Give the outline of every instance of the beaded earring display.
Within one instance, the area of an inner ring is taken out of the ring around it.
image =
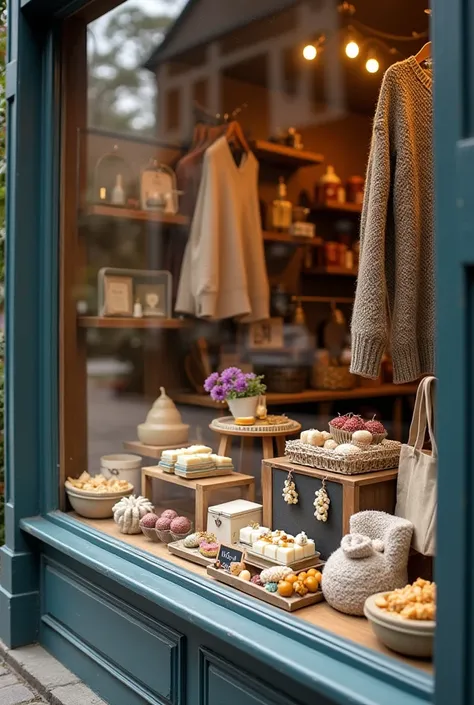
[[[290,505],[297,504],[298,502],[298,493],[296,490],[296,486],[291,471],[289,471],[287,479],[285,480],[283,489],[282,496],[285,502]]]
[[[315,508],[314,515],[318,521],[327,522],[329,510],[330,500],[329,496],[326,489],[326,479],[322,479],[322,486],[319,490],[315,492],[315,499],[313,505]]]

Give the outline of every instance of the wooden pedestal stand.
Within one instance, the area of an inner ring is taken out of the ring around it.
[[[224,476],[189,480],[185,479],[174,474],[167,473],[158,467],[143,467],[142,472],[142,496],[151,497],[153,479],[187,488],[195,492],[195,531],[206,531],[209,496],[213,491],[229,488],[242,487],[242,498],[254,502],[255,494],[254,477],[234,472]]]

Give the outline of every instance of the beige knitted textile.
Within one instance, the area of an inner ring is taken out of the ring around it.
[[[435,319],[434,196],[432,106],[432,74],[420,66],[414,57],[391,65],[384,76],[375,115],[361,222],[361,243],[359,273],[352,322],[352,373],[375,379],[378,375],[384,350],[390,348],[393,360],[394,383],[404,383],[418,379],[422,374],[434,374]]]

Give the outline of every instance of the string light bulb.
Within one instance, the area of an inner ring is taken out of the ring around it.
[[[380,67],[380,64],[377,58],[377,56],[374,50],[371,50],[368,55],[367,60],[365,66],[368,73],[374,74],[378,72]]]
[[[345,52],[348,58],[353,59],[355,59],[359,54],[360,49],[358,44],[354,39],[350,39],[347,43],[345,47]]]
[[[303,49],[303,56],[307,61],[311,61],[315,59],[317,55],[317,47],[312,44],[307,44]]]

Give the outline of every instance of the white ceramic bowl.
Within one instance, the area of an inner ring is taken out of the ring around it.
[[[373,631],[383,644],[394,651],[409,656],[423,658],[430,658],[433,654],[433,650],[436,622],[432,621],[418,620],[406,620],[394,613],[390,613],[377,607],[376,600],[386,593],[378,593],[367,598],[364,607],[364,614],[371,624]]]
[[[112,508],[120,499],[131,494],[133,490],[132,487],[119,493],[93,493],[83,492],[79,490],[73,490],[66,487],[66,491],[70,502],[77,514],[84,517],[94,519],[102,519],[109,518],[113,516]]]

